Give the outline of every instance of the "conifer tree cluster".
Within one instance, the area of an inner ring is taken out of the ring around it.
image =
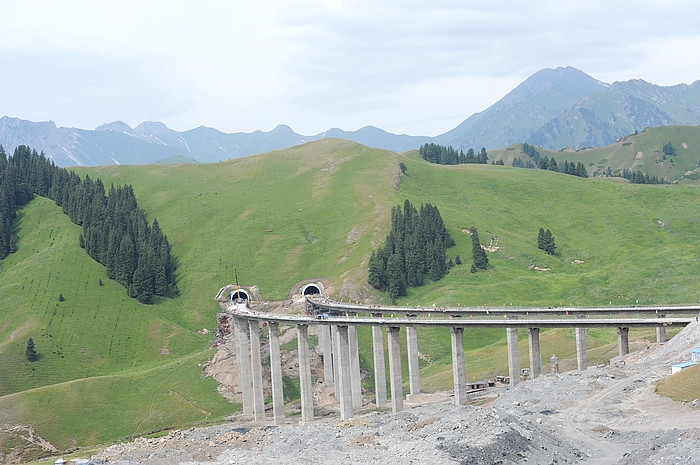
[[[641,184],[669,184],[668,180],[664,178],[659,178],[656,176],[650,176],[646,174],[639,170],[632,171],[625,168],[620,172],[619,176],[630,181],[630,183]]]
[[[143,211],[138,207],[132,186],[111,187],[107,194],[101,180],[91,180],[88,175],[81,181],[78,175],[65,169],[57,167],[43,155],[25,146],[18,146],[12,157],[8,157],[0,146],[0,260],[14,251],[16,239],[12,235],[12,221],[15,217],[17,209],[31,200],[34,194],[50,198],[56,202],[75,224],[83,227],[79,243],[91,257],[106,267],[108,276],[124,285],[131,296],[144,303],[151,303],[154,296],[166,296],[177,294],[174,272],[175,267],[170,252],[170,245],[155,219],[149,226]]]
[[[664,144],[662,149],[664,154],[670,156],[675,156],[676,154],[676,150],[672,143],[668,142],[667,144]]]
[[[0,148],[0,260],[6,258],[10,253],[14,253],[17,249],[17,238],[13,228],[18,209],[34,198],[32,192],[27,185],[26,177],[21,171],[21,167],[16,163],[12,163],[12,159],[8,160],[7,156],[1,145]]]
[[[537,168],[585,178],[589,175],[582,162],[573,163],[566,160],[560,166],[554,158],[550,158],[546,156],[542,157],[534,146],[524,143],[521,151],[533,160],[525,160],[515,157],[512,163],[512,167],[533,168]]]
[[[554,237],[549,229],[545,230],[540,227],[537,240],[538,248],[544,251],[549,255],[554,255],[556,247]]]
[[[445,226],[438,209],[429,203],[420,206],[420,212],[406,199],[403,210],[398,205],[392,208],[392,227],[386,238],[384,246],[372,252],[369,263],[368,284],[383,292],[387,291],[392,299],[406,295],[407,287],[417,287],[423,285],[426,279],[439,280],[448,272],[448,262],[445,250],[455,244]]]
[[[459,152],[451,146],[443,146],[432,143],[426,143],[419,148],[419,152],[422,158],[432,163],[447,165],[466,164],[487,164],[488,160],[486,149],[482,147],[480,152],[476,154],[473,148],[469,149],[466,154],[461,149]]]

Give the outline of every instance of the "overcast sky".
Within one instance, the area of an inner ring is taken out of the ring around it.
[[[161,121],[180,132],[203,125],[229,132],[267,131],[285,123],[300,134],[313,135],[335,126],[350,131],[370,124],[395,133],[432,136],[446,132],[474,113],[485,110],[537,70],[571,65],[606,83],[637,78],[659,85],[689,84],[700,79],[700,3],[694,0],[469,1],[461,0],[401,1],[325,0],[275,1],[81,0],[0,0],[0,114],[35,121],[53,121],[59,126],[93,129],[103,123],[120,120],[133,127],[143,121]]]

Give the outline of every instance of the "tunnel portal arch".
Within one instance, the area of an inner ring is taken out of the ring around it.
[[[301,290],[301,296],[319,295],[323,295],[323,286],[319,283],[310,283],[303,286]]]
[[[240,299],[241,300],[245,300],[250,301],[251,299],[249,294],[243,289],[236,289],[231,292],[231,301],[235,302],[236,301]]]

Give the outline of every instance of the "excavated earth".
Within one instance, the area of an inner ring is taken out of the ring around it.
[[[395,464],[573,464],[700,464],[700,401],[674,402],[655,393],[655,382],[671,374],[671,365],[690,359],[690,350],[700,346],[700,323],[692,323],[665,344],[650,344],[638,352],[612,360],[609,365],[558,374],[548,374],[507,389],[495,389],[487,393],[490,398],[479,406],[454,406],[449,392],[419,395],[405,402],[405,410],[393,415],[388,404],[379,412],[369,403],[352,420],[340,421],[331,390],[315,389],[316,420],[304,426],[289,411],[285,426],[272,426],[270,421],[256,423],[240,415],[232,416],[229,424],[172,432],[163,438],[145,439],[109,447],[92,458],[92,464],[270,464],[334,463],[351,464],[372,463]]]

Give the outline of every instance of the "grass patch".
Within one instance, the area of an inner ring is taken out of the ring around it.
[[[656,393],[670,398],[673,400],[681,402],[686,401],[692,401],[700,398],[700,364],[684,369],[677,373],[665,378],[658,382],[656,389]]]

